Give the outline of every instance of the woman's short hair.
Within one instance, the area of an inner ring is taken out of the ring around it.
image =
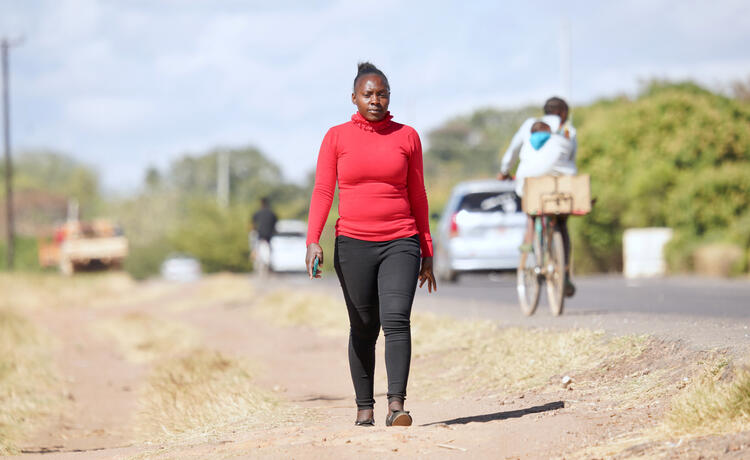
[[[358,68],[357,73],[354,79],[353,86],[353,90],[356,89],[357,82],[362,76],[367,75],[374,74],[380,76],[383,80],[387,88],[390,90],[390,88],[388,80],[384,73],[373,64],[367,61],[363,62],[358,62]]]

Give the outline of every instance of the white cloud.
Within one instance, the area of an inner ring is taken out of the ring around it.
[[[27,36],[24,46],[13,51],[14,141],[19,149],[29,145],[64,149],[97,166],[111,187],[135,187],[149,163],[163,166],[183,152],[204,150],[216,145],[256,144],[279,163],[290,178],[301,179],[313,165],[321,138],[329,126],[346,121],[353,111],[349,96],[357,60],[370,59],[387,71],[393,87],[392,109],[397,119],[415,126],[423,134],[447,118],[486,105],[507,107],[540,102],[559,89],[557,45],[560,16],[538,14],[539,10],[568,14],[572,27],[573,103],[636,89],[640,77],[692,78],[713,86],[750,74],[745,42],[750,42],[750,15],[745,1],[729,0],[720,3],[634,0],[617,3],[569,2],[563,9],[558,2],[544,0],[532,6],[501,2],[380,2],[375,5],[349,1],[311,2],[178,1],[148,2],[37,0],[18,2],[0,0],[0,31]]]
[[[149,101],[128,98],[106,97],[89,97],[70,101],[66,107],[65,114],[68,121],[84,130],[95,130],[108,133],[131,133],[134,127],[142,128],[149,125],[154,119],[154,111]]]

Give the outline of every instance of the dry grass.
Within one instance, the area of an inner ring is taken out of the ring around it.
[[[121,354],[130,361],[138,363],[147,362],[166,356],[181,353],[195,346],[199,342],[198,333],[193,329],[178,322],[161,319],[142,312],[132,312],[117,318],[102,321],[95,324],[95,331],[98,335],[113,338],[117,344]]]
[[[246,275],[242,275],[227,273],[220,273],[207,276],[194,284],[183,285],[171,283],[161,283],[161,285],[181,290],[184,295],[174,295],[164,306],[167,310],[178,312],[208,306],[214,306],[218,304],[224,306],[234,306],[250,303],[255,291],[252,284]]]
[[[686,433],[695,434],[723,433],[750,430],[750,371],[744,368],[737,371],[725,370],[728,364],[726,360],[713,365],[699,376],[679,394],[673,398],[671,408],[666,418],[666,427],[672,436]]]
[[[663,377],[657,382],[661,387],[656,394],[650,394],[650,403],[662,404],[666,409],[662,419],[644,423],[641,432],[624,434],[601,445],[591,447],[576,453],[573,458],[636,458],[674,457],[676,448],[698,442],[709,442],[714,439],[750,430],[750,372],[746,369],[735,371],[729,357],[721,351],[693,352],[674,350],[664,350],[664,363],[650,358],[653,365],[662,366],[669,362],[673,367],[672,372],[662,372]],[[639,399],[645,396],[641,394],[632,398]],[[721,447],[725,443],[717,442]],[[620,396],[628,398],[627,394]]]
[[[701,361],[714,360],[723,355],[719,352],[699,352],[692,350],[677,342],[661,340],[650,336],[614,338],[613,340],[630,340],[634,352],[619,356],[615,355],[601,362],[599,366],[590,369],[576,376],[578,394],[596,394],[596,398],[602,398],[619,411],[649,408],[655,404],[666,405],[680,386],[684,386],[683,379],[701,369]]]
[[[637,356],[644,350],[646,341],[643,337],[630,336],[611,339],[605,338],[603,332],[582,329],[567,331],[532,330],[520,328],[500,328],[496,322],[487,320],[471,321],[417,312],[412,318],[412,327],[414,367],[411,382],[415,391],[430,397],[455,397],[456,393],[479,390],[488,391],[520,391],[545,385],[553,377],[563,373],[573,374],[600,367],[602,363]],[[293,292],[277,291],[259,300],[253,311],[281,326],[308,326],[326,334],[344,335],[348,333],[348,319],[343,301],[327,295],[302,291]]]
[[[348,317],[346,311],[346,307],[343,301],[327,295],[302,291],[291,292],[287,291],[276,291],[265,296],[257,301],[253,309],[253,313],[270,320],[274,323],[281,326],[304,326],[314,328],[319,332],[328,335],[347,335],[349,331]]]
[[[573,458],[677,458],[683,451],[675,452],[675,448],[701,440],[707,441],[714,437],[719,437],[750,430],[750,372],[745,369],[735,372],[722,370],[729,362],[725,360],[720,360],[698,373],[696,380],[672,398],[671,407],[662,421],[652,427],[646,422],[641,433],[629,433],[600,445],[584,449],[572,455]],[[716,444],[723,450],[725,443]]]
[[[0,308],[0,455],[17,453],[15,445],[27,433],[35,427],[35,423],[42,417],[51,413],[61,402],[63,393],[59,387],[59,381],[52,369],[52,347],[51,340],[34,326],[30,321],[17,313],[6,308]]]
[[[181,356],[163,361],[155,367],[142,394],[139,418],[139,430],[145,439],[172,438],[183,436],[204,436],[219,432],[230,425],[234,428],[277,423],[286,416],[278,401],[270,395],[253,386],[250,368],[247,362],[215,352],[198,349]]]
[[[14,292],[11,297],[0,298],[0,307],[9,306],[22,310],[27,309],[54,308],[89,308],[93,307],[108,308],[146,303],[159,303],[170,310],[179,311],[219,303],[225,305],[248,302],[254,292],[251,284],[246,276],[230,274],[219,274],[207,276],[193,284],[166,283],[162,281],[137,283],[124,272],[108,272],[104,273],[78,274],[68,277],[53,273],[21,274],[0,274],[0,292]]]
[[[523,391],[544,386],[565,374],[574,375],[599,366],[604,362],[639,355],[643,349],[643,338],[632,336],[606,339],[603,332],[580,329],[565,331],[554,331],[541,329],[501,328],[493,321],[462,321],[451,318],[425,314],[415,315],[413,322],[415,368],[413,380],[415,391],[433,397],[455,397],[457,391]]]
[[[83,274],[70,277],[64,277],[60,275],[43,273],[37,274],[7,274],[0,274],[0,292],[13,292],[12,296],[5,296],[0,299],[0,306],[12,307],[19,310],[47,308],[81,308],[106,305],[132,292],[135,284],[129,276],[123,273]]]
[[[743,273],[744,269],[744,259],[745,255],[742,247],[734,244],[720,243],[702,245],[693,252],[693,263],[696,273],[700,275],[716,277],[726,277],[739,275]]]

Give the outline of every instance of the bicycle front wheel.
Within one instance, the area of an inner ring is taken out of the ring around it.
[[[522,252],[519,265],[517,269],[517,292],[522,312],[527,316],[532,315],[535,311],[539,301],[541,282],[538,272],[538,266],[536,254],[541,252],[533,251],[535,252]]]
[[[548,251],[546,277],[547,295],[551,313],[555,316],[562,314],[564,302],[565,267],[563,239],[560,230],[556,228],[552,233],[551,237],[548,244]]]

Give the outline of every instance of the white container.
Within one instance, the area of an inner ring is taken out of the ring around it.
[[[623,245],[624,277],[629,278],[656,277],[663,276],[666,272],[666,264],[663,250],[666,243],[672,238],[673,232],[671,228],[639,228],[625,230],[623,237]]]

